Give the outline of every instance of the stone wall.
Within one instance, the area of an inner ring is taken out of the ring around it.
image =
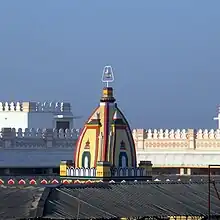
[[[197,131],[193,129],[184,130],[161,130],[156,130],[134,129],[133,134],[135,144],[137,152],[139,151],[143,152],[154,151],[182,151],[189,150],[216,151],[220,150],[220,129],[214,130],[199,130]],[[29,129],[27,128],[23,130],[21,128],[17,129],[11,128],[3,128],[0,134],[0,148],[8,148],[9,146],[15,148],[40,148],[48,146],[52,144],[53,147],[63,146],[68,148],[70,147],[74,148],[73,142],[75,143],[79,135],[79,129],[66,129],[65,131],[62,129],[58,130],[54,129]]]
[[[184,130],[172,130],[174,129],[168,130],[157,130],[133,129],[133,135],[135,144],[137,152],[164,151],[184,151],[188,150],[197,151],[220,151],[220,129],[214,130],[199,130],[197,131],[193,129]],[[23,130],[21,128],[17,129],[11,128],[3,128],[0,134],[0,148],[15,148],[19,149],[28,148],[42,148],[51,146],[56,147],[67,148],[74,147],[80,131],[79,129],[66,129],[65,131],[62,129],[58,130],[54,129],[29,129],[27,128]]]
[[[70,129],[72,130],[66,129],[65,131],[62,129],[58,130],[54,129],[27,129],[23,130],[21,129],[7,128],[3,128],[0,134],[0,150],[1,148],[10,149],[31,149],[54,148],[74,148],[77,139],[79,134],[79,130],[77,129]]]
[[[184,130],[186,129],[180,130],[181,129],[173,130],[174,129],[168,130],[169,129],[164,130],[160,129],[161,130],[157,130],[133,129],[133,135],[137,151],[160,151],[164,150],[169,151],[169,150],[176,151],[194,150],[211,151],[220,151],[220,129],[214,130],[213,129],[209,130],[206,129],[202,130],[196,130],[192,129]]]
[[[141,160],[148,161],[152,161],[153,167],[178,168],[204,168],[211,164],[220,164],[220,130],[199,130],[197,131],[193,129],[184,130],[157,130],[133,129],[133,135],[136,147],[137,157],[138,164]],[[42,158],[42,151],[46,153],[43,160],[47,160],[54,161],[49,164],[58,164],[63,159],[72,159],[72,153],[75,147],[76,142],[79,135],[79,129],[64,130],[62,129],[58,130],[54,129],[18,129],[4,128],[0,133],[0,150],[2,153],[9,152],[10,154],[18,150],[23,149],[22,155],[25,150],[39,150],[36,152],[41,152],[38,159],[34,159],[38,161]],[[58,151],[62,155],[59,157],[52,153]],[[30,159],[26,161],[30,161],[33,159]],[[54,152],[53,149],[57,149]],[[34,157],[29,155],[28,157]],[[68,153],[69,157],[66,156]]]

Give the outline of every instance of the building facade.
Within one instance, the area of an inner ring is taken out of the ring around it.
[[[38,102],[18,102],[16,103],[0,102],[0,168],[12,167],[16,167],[16,164],[22,167],[58,167],[61,159],[71,160],[74,153],[75,146],[80,133],[79,129],[73,128],[73,116],[70,103],[58,102],[46,102],[42,103]],[[157,130],[135,129],[132,132],[135,147],[137,164],[141,161],[151,161],[153,165],[153,170],[154,174],[173,174],[190,175],[207,174],[207,169],[208,165],[216,165],[220,164],[220,129],[218,125],[218,129],[214,130],[179,129],[175,130],[161,129]],[[95,144],[100,145],[104,140],[103,136],[106,131],[102,130],[100,134],[96,139],[87,137],[101,128],[98,124],[93,124],[99,121],[100,113],[105,115],[105,106],[103,101],[93,114],[92,124],[87,124],[85,129],[88,130],[87,135],[80,139],[83,145],[90,149],[94,148]],[[126,136],[126,132],[122,128],[126,127],[123,121],[126,121],[117,106],[112,108],[110,102],[109,107],[114,109],[109,112],[111,120],[117,121],[115,128],[121,132],[125,132],[124,137]],[[121,145],[125,148],[130,145],[131,136],[118,141],[115,145]],[[109,96],[112,91],[108,91],[103,90],[103,95],[104,99]],[[220,174],[218,167],[213,168],[213,173]],[[108,139],[115,140],[110,131]],[[123,162],[131,163],[130,156]],[[77,160],[76,165],[82,164],[82,160]],[[220,113],[218,113],[218,117],[213,119],[220,120]],[[91,158],[93,162],[99,158]]]
[[[79,130],[75,129],[66,129],[65,131],[62,129],[30,129],[26,128],[25,130],[17,129],[6,128],[1,130],[0,137],[0,174],[14,175],[20,173],[36,173],[40,174],[52,173],[59,173],[59,165],[61,160],[65,159],[70,160],[73,156],[73,152],[79,132]]]
[[[27,128],[35,128],[33,129],[42,128],[52,128],[61,129],[59,128],[66,129],[73,129],[73,115],[71,111],[71,104],[62,102],[22,102],[0,102],[0,128],[13,128],[17,129],[20,128],[24,130]]]
[[[177,174],[188,175],[192,174],[196,175],[201,174],[207,174],[207,169],[208,165],[216,165],[220,164],[220,130],[199,130],[197,131],[193,129],[183,130],[155,130],[135,129],[132,131],[137,157],[137,165],[142,160],[151,161],[153,165],[153,170],[154,174]],[[23,129],[16,129],[4,128],[0,134],[0,167],[17,167],[15,166],[27,167],[36,166],[39,164],[43,167],[59,167],[60,160],[71,160],[73,157],[75,146],[80,133],[79,129],[66,129],[65,131],[62,129]],[[91,148],[92,140],[85,137],[83,142],[85,148],[88,144],[88,149]],[[212,171],[217,174],[220,172],[217,166],[216,169]]]
[[[137,155],[137,160],[151,160],[153,164],[154,173],[161,174],[173,174],[190,175],[207,174],[207,169],[209,165],[220,165],[220,129],[214,130],[213,129],[209,130],[196,130],[192,129],[184,130],[186,129],[181,130],[177,129],[178,130],[157,130],[133,129],[133,135],[136,147]],[[213,174],[220,174],[219,170],[220,166],[216,166],[213,170]]]

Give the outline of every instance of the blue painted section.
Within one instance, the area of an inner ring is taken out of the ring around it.
[[[125,152],[120,152],[119,157],[119,167],[122,167],[122,157],[124,156],[126,159],[126,168],[128,165],[128,160],[127,153]]]

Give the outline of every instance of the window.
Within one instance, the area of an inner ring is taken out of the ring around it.
[[[122,168],[127,167],[128,167],[128,160],[127,153],[125,152],[120,152],[119,159],[119,167],[124,167]]]
[[[82,156],[82,167],[85,168],[90,168],[91,156],[90,152],[84,152]]]
[[[69,121],[57,121],[56,124],[56,128],[57,130],[62,129],[65,131],[66,129],[70,129],[70,125]]]

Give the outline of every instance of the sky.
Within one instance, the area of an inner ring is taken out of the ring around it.
[[[212,120],[217,113],[217,107],[220,102],[219,93],[220,71],[220,0],[186,0],[182,1],[170,0],[153,1],[141,0],[111,0],[81,1],[40,0],[36,1],[24,0],[0,1],[0,101],[64,101],[71,102],[74,115],[83,117],[76,122],[76,127],[81,127],[92,111],[99,103],[103,84],[101,80],[102,72],[104,65],[112,65],[114,71],[115,81],[112,85],[119,106],[124,113],[133,128],[157,129],[186,128],[217,128],[217,122]]]

